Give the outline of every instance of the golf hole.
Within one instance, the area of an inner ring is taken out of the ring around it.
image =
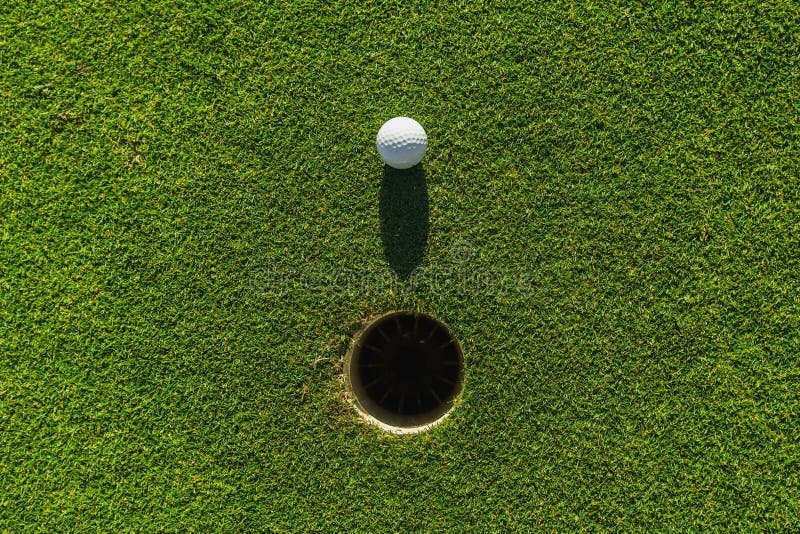
[[[360,413],[369,421],[388,431],[396,433],[412,433],[426,430],[444,418],[452,410],[454,400],[461,392],[464,370],[463,355],[459,344],[444,324],[430,316],[418,313],[401,311],[384,315],[371,322],[356,335],[345,362],[345,373],[348,385]]]

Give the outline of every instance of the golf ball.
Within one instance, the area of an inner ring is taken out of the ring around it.
[[[422,126],[416,121],[407,117],[395,117],[384,123],[377,135],[376,143],[378,152],[385,163],[391,167],[398,169],[407,169],[417,164],[422,160],[427,148],[427,135]]]

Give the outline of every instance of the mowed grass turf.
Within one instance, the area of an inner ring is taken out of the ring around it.
[[[468,529],[791,530],[800,529],[800,261],[800,64],[800,9],[795,1],[631,4],[544,2],[443,3],[245,2],[12,2],[0,6],[0,530],[335,530],[387,531]],[[345,398],[340,365],[351,336],[369,316],[396,309],[421,309],[448,323],[463,345],[467,367],[464,393],[451,417],[431,432],[409,437],[388,436],[362,422]],[[431,142],[424,164],[410,176],[421,189],[387,188],[373,137],[385,119],[410,114],[426,127]],[[413,220],[384,220],[403,215],[406,202]]]

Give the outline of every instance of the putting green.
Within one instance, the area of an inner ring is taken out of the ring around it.
[[[653,6],[556,2],[430,3],[268,2],[155,0],[145,3],[9,1],[0,13],[0,530],[272,531],[543,530],[798,530],[800,513],[800,364],[800,210],[799,79],[800,11],[794,2],[661,3]],[[393,310],[423,311],[446,323],[464,351],[465,383],[454,411],[429,432],[397,437],[366,423],[347,400],[342,359],[365,320]],[[374,146],[377,129],[393,116],[412,116],[426,128],[430,144],[421,165],[404,172],[384,169]]]

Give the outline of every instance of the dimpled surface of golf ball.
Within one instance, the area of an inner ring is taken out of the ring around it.
[[[426,151],[428,142],[426,133],[422,126],[415,120],[407,117],[396,117],[384,123],[378,133],[376,142],[378,152],[385,163],[391,167],[398,169],[407,169],[419,163],[422,159]]]

